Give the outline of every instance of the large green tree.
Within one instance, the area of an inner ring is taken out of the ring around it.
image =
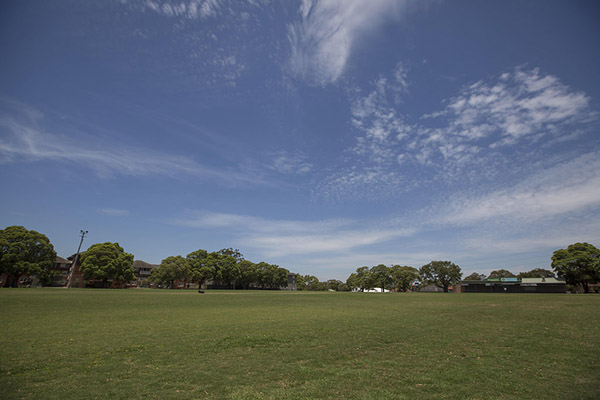
[[[421,279],[429,284],[432,284],[443,289],[444,292],[448,292],[450,285],[457,283],[461,280],[462,273],[459,266],[449,261],[431,261],[430,263],[422,266],[420,270]]]
[[[260,262],[257,266],[259,276],[259,280],[263,288],[268,289],[276,289],[287,286],[287,282],[288,270],[273,264],[269,264],[265,262]]]
[[[212,278],[215,273],[214,266],[209,263],[208,256],[208,251],[200,249],[191,253],[186,256],[191,273],[191,281],[197,281],[200,286],[207,280]]]
[[[216,273],[214,280],[229,287],[234,288],[236,283],[241,277],[241,272],[237,261],[238,259],[233,255],[220,251],[218,252],[214,252],[209,254],[210,265],[213,266]]]
[[[412,283],[419,279],[419,272],[415,267],[405,266],[396,265],[391,268],[391,273],[394,286],[398,291],[406,292],[411,287]]]
[[[556,250],[553,254],[552,259],[552,267],[560,277],[564,277],[567,283],[573,285],[581,285],[585,293],[589,293],[589,285],[600,281],[600,250],[591,244],[585,243],[577,243],[570,245],[565,249]]]
[[[179,255],[177,256],[171,256],[163,259],[159,267],[153,270],[149,278],[150,281],[159,284],[163,284],[173,289],[175,285],[175,281],[179,281],[184,283],[184,285],[194,277],[194,272],[190,265],[189,260]]]
[[[103,287],[108,287],[108,282],[110,281],[118,283],[131,281],[135,279],[133,263],[133,255],[125,252],[123,248],[117,243],[106,242],[104,243],[98,243],[91,246],[81,255],[81,270],[85,279],[90,280],[101,280]]]
[[[321,283],[317,277],[310,275],[306,275],[302,277],[302,281],[303,281],[305,286],[305,290],[314,291],[325,290],[326,286],[322,282]]]
[[[392,277],[391,273],[390,268],[383,264],[378,265],[371,268],[370,272],[374,287],[378,287],[381,288],[382,293],[391,285],[392,281]]]
[[[375,286],[374,280],[370,270],[368,266],[363,266],[356,269],[356,283],[361,290],[361,291],[373,289]]]
[[[361,288],[360,284],[358,280],[358,276],[356,273],[352,273],[346,280],[346,284],[350,291]]]
[[[248,260],[243,259],[239,261],[238,265],[240,272],[240,283],[244,289],[249,289],[250,285],[257,284],[258,278],[258,270],[256,264]]]
[[[338,291],[342,291],[344,284],[344,283],[339,280],[333,279],[331,279],[326,282],[326,286],[328,290]]]
[[[11,283],[16,286],[20,278],[24,275],[37,275],[44,284],[51,278],[51,268],[56,262],[56,253],[50,241],[45,235],[33,230],[28,230],[22,226],[10,226],[0,231],[0,274],[5,273],[11,278],[4,284]]]

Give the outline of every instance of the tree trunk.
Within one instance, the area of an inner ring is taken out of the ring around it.
[[[25,274],[21,273],[17,273],[14,278],[14,282],[12,287],[16,287],[18,288],[20,284],[20,281],[21,277]]]
[[[443,289],[444,293],[448,293],[449,291],[448,286],[444,286]]]
[[[589,286],[588,282],[582,282],[582,286],[584,290],[584,293],[589,293]]]

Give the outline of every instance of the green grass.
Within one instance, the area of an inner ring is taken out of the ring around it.
[[[129,290],[1,289],[0,294],[1,325],[0,334],[0,398],[87,399],[91,398],[222,399],[278,399],[319,398],[372,399],[493,398],[520,399],[600,399],[600,295],[502,294],[396,294],[254,292],[211,292],[201,295],[191,291]]]

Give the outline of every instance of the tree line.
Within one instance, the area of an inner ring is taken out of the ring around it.
[[[168,257],[161,262],[160,266],[152,271],[148,281],[165,287],[174,288],[175,282],[182,282],[185,287],[189,283],[197,283],[199,286],[210,280],[214,286],[233,289],[248,289],[252,288],[269,289],[277,289],[287,286],[289,270],[276,265],[263,262],[255,263],[245,259],[238,249],[226,248],[218,251],[209,253],[205,250],[201,249],[193,252],[184,257],[180,255]]]
[[[255,288],[274,289],[287,286],[288,269],[264,262],[255,263],[244,259],[239,250],[230,248],[209,253],[201,249],[187,255],[166,257],[150,276],[151,281],[171,288],[177,280],[186,283],[195,282],[201,284],[210,280],[217,285],[233,288]],[[380,264],[371,268],[364,266],[359,268],[347,278],[345,283],[335,279],[321,282],[313,275],[297,275],[297,289],[302,290],[367,290],[378,288],[406,291],[415,284],[432,284],[446,291],[461,280],[462,274],[460,267],[449,261],[433,261],[418,269],[408,266],[395,265],[391,267]],[[0,275],[6,275],[10,278],[1,284],[16,283],[24,276],[37,276],[42,284],[49,284],[55,272],[56,253],[52,244],[46,235],[20,226],[10,226],[0,230]],[[516,275],[505,269],[493,270],[487,278],[528,277],[564,277],[567,284],[583,288],[585,293],[590,292],[590,285],[600,282],[600,249],[586,242],[569,245],[566,249],[560,249],[553,252],[551,264],[553,271],[539,268]],[[99,281],[105,288],[110,283],[123,284],[135,279],[132,254],[128,253],[117,243],[106,242],[94,244],[81,254],[81,270],[85,279]],[[464,280],[481,280],[486,278],[484,274],[473,273]]]
[[[554,272],[550,270],[541,268],[536,268],[526,272],[520,272],[517,274],[515,274],[510,271],[505,269],[501,269],[492,271],[489,275],[482,274],[475,272],[471,274],[464,278],[465,281],[475,281],[489,279],[514,278],[555,278],[556,276]]]
[[[176,282],[203,284],[209,280],[216,286],[231,288],[249,288],[276,289],[287,286],[289,270],[275,265],[264,262],[254,263],[245,259],[238,249],[227,248],[211,253],[201,249],[184,256],[171,256],[164,259],[158,267],[151,272],[149,280],[157,285],[173,288]],[[42,285],[49,285],[57,271],[54,268],[57,255],[52,244],[46,235],[20,226],[10,226],[0,231],[0,275],[6,274],[10,278],[1,284],[16,286],[23,276],[37,276]],[[105,242],[93,244],[80,255],[80,270],[85,280],[98,282],[101,287],[122,287],[136,278],[133,265],[134,255],[126,252],[118,243]]]
[[[385,290],[393,290],[405,292],[412,288],[418,287],[423,284],[434,285],[440,288],[445,292],[448,292],[450,286],[461,281],[462,273],[459,266],[449,261],[432,261],[419,269],[409,266],[396,265],[389,267],[383,264],[376,265],[370,268],[367,266],[360,267],[348,277],[346,283],[350,290],[358,290],[363,291],[378,288]]]

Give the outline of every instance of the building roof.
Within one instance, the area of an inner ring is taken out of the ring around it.
[[[560,284],[564,284],[565,280],[561,278],[545,277],[547,278],[522,278],[521,281],[523,283],[547,283]]]
[[[71,263],[73,262],[71,261],[70,261],[59,256],[57,256],[56,259],[56,263],[72,264]]]
[[[134,260],[133,264],[134,268],[158,268],[159,266],[159,265],[147,263],[147,262],[140,260]]]

